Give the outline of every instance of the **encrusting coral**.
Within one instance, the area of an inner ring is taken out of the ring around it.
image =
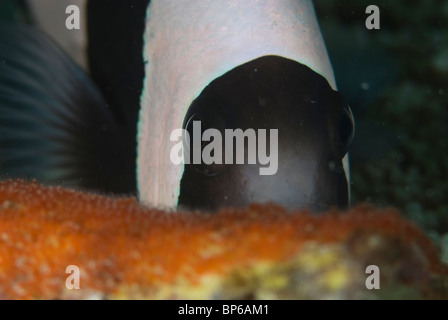
[[[305,299],[334,298],[338,299],[401,298],[448,298],[448,266],[440,262],[437,250],[429,239],[411,222],[404,219],[395,210],[379,210],[364,206],[357,207],[345,213],[334,210],[321,215],[313,215],[308,212],[290,212],[276,205],[255,205],[240,209],[224,209],[214,215],[199,213],[172,213],[143,207],[133,198],[112,198],[54,187],[45,187],[34,182],[0,181],[0,298],[13,299],[147,299],[247,298],[264,299]],[[378,266],[380,273],[380,289],[366,289],[366,280],[369,276],[365,268],[370,265]],[[79,290],[68,288],[66,268],[73,265],[79,268]]]

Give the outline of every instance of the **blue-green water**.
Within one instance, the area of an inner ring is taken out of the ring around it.
[[[402,210],[403,214],[417,222],[439,243],[441,235],[448,235],[448,1],[415,1],[411,4],[406,1],[357,1],[315,1],[316,9],[334,68],[339,87],[349,101],[356,117],[357,129],[351,155],[352,193],[354,203],[368,202],[378,206],[394,206]],[[364,23],[367,16],[364,9],[370,4],[376,4],[380,10],[380,30],[367,30]]]

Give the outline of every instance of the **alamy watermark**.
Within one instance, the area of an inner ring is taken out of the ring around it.
[[[365,22],[365,25],[368,30],[376,29],[380,29],[380,10],[378,6],[374,5],[370,5],[366,8],[365,12],[366,14],[370,14],[367,18]]]
[[[66,12],[65,12],[68,16],[66,19],[66,28],[69,30],[80,30],[80,10],[78,6],[74,5],[70,5],[66,7]],[[368,30],[376,29],[380,29],[380,10],[378,6],[374,5],[370,5],[366,7],[365,13],[369,15],[365,21],[365,25]]]
[[[66,18],[66,28],[69,30],[79,30],[80,28],[80,10],[78,6],[74,5],[70,5],[66,7],[66,14],[70,15]]]
[[[223,138],[221,131],[213,128],[206,129],[202,134],[201,121],[194,121],[193,125],[192,138],[186,129],[177,129],[173,130],[170,136],[170,142],[177,142],[171,149],[170,154],[170,158],[173,164],[178,165],[183,164],[234,164],[234,157],[236,164],[245,164],[245,150],[247,150],[247,164],[259,164],[266,167],[259,167],[259,175],[274,175],[278,169],[278,129],[269,129],[269,145],[267,142],[268,137],[266,129],[247,129],[244,131],[241,129],[225,129]],[[187,147],[192,148],[192,155],[184,150],[184,141],[191,144]],[[203,142],[210,142],[203,147]],[[247,140],[247,149],[245,144]]]
[[[80,288],[80,270],[78,266],[76,265],[69,265],[68,267],[67,265],[65,272],[67,274],[71,274],[66,278],[66,282],[65,284],[67,289],[72,290],[79,290]]]

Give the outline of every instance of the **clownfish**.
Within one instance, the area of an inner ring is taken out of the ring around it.
[[[141,203],[152,207],[202,209],[212,211],[222,207],[245,206],[251,203],[275,202],[291,209],[308,208],[318,212],[333,206],[343,208],[349,205],[349,180],[347,154],[354,132],[354,121],[349,105],[337,90],[332,68],[311,0],[282,1],[278,0],[227,0],[221,1],[191,0],[113,1],[93,0],[81,9],[87,22],[85,27],[87,72],[73,61],[56,42],[34,27],[11,23],[0,23],[0,178],[34,178],[42,182],[118,194],[137,194]],[[195,123],[201,124],[200,133],[224,134],[228,130],[239,130],[244,133],[254,132],[256,144],[251,146],[248,135],[232,147],[208,153],[224,161],[173,163],[173,133],[180,128],[184,134],[180,139],[182,157],[202,153],[218,142],[216,137],[193,144]],[[262,148],[268,154],[275,153],[275,170],[269,174],[259,174],[267,165],[255,157]],[[245,161],[234,161],[239,150]],[[260,132],[272,133],[263,140]],[[254,162],[246,161],[255,153]],[[260,141],[269,142],[262,147]]]

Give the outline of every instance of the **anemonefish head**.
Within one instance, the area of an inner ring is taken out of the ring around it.
[[[347,173],[342,162],[353,135],[353,120],[349,106],[337,92],[332,70],[310,1],[223,1],[212,3],[199,1],[152,1],[148,9],[145,42],[146,76],[142,98],[138,134],[137,176],[140,201],[151,206],[172,207],[179,205],[191,208],[215,209],[224,206],[240,206],[255,202],[275,202],[291,208],[308,207],[315,210],[336,206],[345,207],[348,203]],[[170,138],[175,130],[184,128],[190,139],[184,139],[183,156],[191,158],[217,141],[213,140],[194,146],[193,123],[201,123],[201,134],[208,129],[213,129],[223,137],[221,144],[226,144],[226,130],[255,131],[255,149],[248,144],[242,145],[245,162],[236,163],[236,146],[232,155],[223,147],[222,161],[174,164],[170,156],[174,142]],[[260,151],[260,141],[265,143],[266,155],[275,151],[274,173],[259,174],[266,164],[257,157],[256,163],[248,163],[251,153]]]
[[[180,186],[179,205],[195,208],[215,209],[224,206],[243,206],[255,202],[276,202],[291,208],[309,207],[314,210],[326,209],[331,206],[345,207],[348,203],[348,187],[342,160],[345,155],[353,133],[353,121],[349,107],[338,92],[332,90],[324,78],[302,64],[277,56],[264,56],[237,67],[209,84],[188,109],[183,126],[188,132],[189,141],[184,141],[184,150],[190,161],[185,166]],[[195,145],[194,121],[201,125],[201,133],[211,128],[216,130],[217,136]],[[194,163],[195,147],[199,149],[198,155],[220,152],[220,157],[211,163],[201,158],[200,162]],[[239,162],[237,158],[239,151],[243,154]]]

